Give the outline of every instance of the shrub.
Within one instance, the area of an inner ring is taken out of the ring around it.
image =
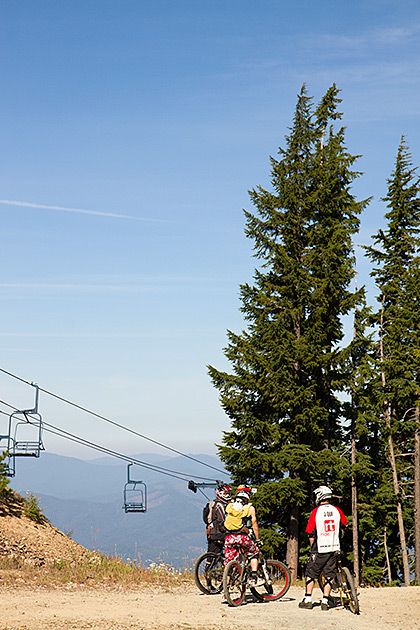
[[[6,475],[6,466],[5,461],[4,461],[7,456],[7,451],[4,451],[4,452],[0,454],[0,496],[7,494],[8,489],[9,479]]]
[[[43,513],[38,503],[39,498],[35,496],[31,493],[27,493],[25,498],[24,515],[35,522],[41,524],[48,522],[48,520]]]

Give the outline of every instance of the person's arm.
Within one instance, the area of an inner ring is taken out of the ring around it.
[[[339,510],[340,518],[340,522],[342,527],[346,527],[348,523],[348,519],[347,518],[344,514],[341,509],[337,507],[338,512]]]
[[[316,536],[315,537],[316,527],[316,516],[317,508],[315,508],[311,513],[305,531],[307,533],[309,538],[310,549],[311,551],[313,547],[315,542]]]
[[[250,506],[252,528],[257,541],[259,541],[259,528],[256,516],[255,508],[252,506]]]

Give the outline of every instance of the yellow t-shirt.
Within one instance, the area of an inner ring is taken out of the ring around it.
[[[251,503],[244,506],[238,502],[234,502],[227,505],[225,510],[227,515],[224,524],[226,530],[231,531],[238,531],[242,528],[244,524],[243,520],[251,517],[251,509],[250,511]]]

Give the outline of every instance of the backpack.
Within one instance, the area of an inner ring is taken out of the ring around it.
[[[206,525],[205,531],[208,539],[224,540],[224,529],[223,525],[224,517],[224,509],[222,505],[214,500],[211,500],[203,507],[203,520]],[[223,514],[221,514],[221,509],[223,510]]]
[[[213,499],[212,501],[210,501],[204,506],[203,511],[203,520],[206,525],[210,524],[212,521],[213,513],[213,509],[215,502]]]

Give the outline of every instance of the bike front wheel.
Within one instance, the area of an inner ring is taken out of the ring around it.
[[[246,588],[246,582],[244,578],[243,568],[237,560],[231,560],[225,567],[223,575],[223,589],[225,598],[230,606],[240,606],[244,600]]]
[[[260,586],[254,586],[250,588],[251,592],[255,599],[262,601],[274,601],[284,596],[290,588],[291,578],[289,568],[283,563],[276,560],[266,560],[265,572],[264,567],[260,567],[258,571],[258,580],[264,580],[264,583]]]
[[[359,614],[360,610],[357,592],[354,583],[354,581],[349,569],[346,567],[342,567],[342,572],[341,576],[342,580],[342,588],[344,592],[345,598],[344,604],[347,604],[352,612],[355,614]]]
[[[197,560],[194,567],[194,579],[197,586],[204,594],[217,594],[222,592],[223,588],[223,555],[210,552],[205,552]]]

